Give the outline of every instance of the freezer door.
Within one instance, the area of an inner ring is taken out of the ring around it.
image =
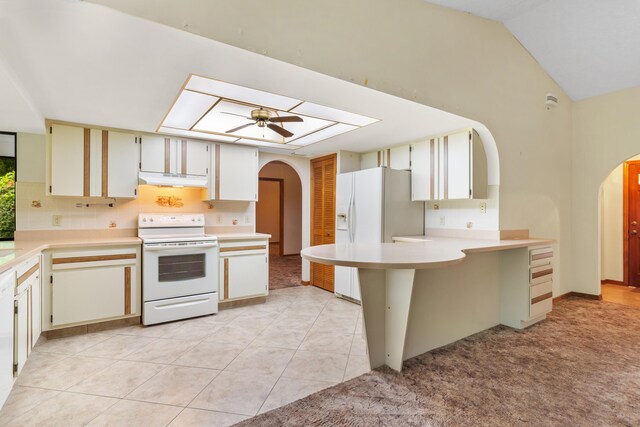
[[[353,198],[353,189],[354,173],[337,174],[336,187],[336,243],[349,243],[349,232],[350,210]],[[338,241],[338,235],[340,231],[344,231],[347,233],[340,233],[344,236]]]
[[[349,267],[336,266],[334,276],[334,293],[350,297],[351,296],[352,282],[352,272],[353,268]]]
[[[351,218],[352,233],[355,243],[378,243],[382,242],[382,212],[384,192],[383,182],[384,172],[384,168],[376,168],[360,171],[354,174],[354,194]]]

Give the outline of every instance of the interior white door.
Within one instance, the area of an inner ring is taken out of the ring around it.
[[[262,253],[258,254],[253,254],[229,256],[228,276],[229,284],[229,298],[238,298],[266,294],[268,285],[268,255]]]
[[[235,146],[228,144],[220,144],[219,152],[220,158],[217,163],[219,167],[219,200],[257,201],[258,191],[258,153],[257,149],[250,147]]]
[[[165,173],[165,139],[169,139],[162,136],[150,135],[145,135],[140,138],[141,142],[141,170],[145,172],[152,172]]]
[[[365,243],[382,243],[382,237],[383,180],[384,168],[374,168],[361,171],[354,174],[354,193],[351,223],[353,228],[352,234],[354,237],[353,241],[360,244]]]
[[[137,194],[138,176],[139,151],[135,136],[132,134],[108,131],[108,178],[107,193],[108,197],[119,198],[135,198]]]
[[[209,158],[209,144],[204,142],[196,141],[186,140],[186,171],[182,171],[183,174],[206,176],[208,172]]]
[[[124,315],[124,266],[110,266],[109,267],[85,268],[53,271],[52,304],[53,325],[62,325],[120,316]]]
[[[469,132],[468,131],[446,136],[447,142],[446,156],[447,168],[447,199],[469,199],[471,196],[470,192],[471,186],[471,157]]]
[[[83,196],[84,185],[84,128],[64,125],[51,125],[51,194],[57,196]]]

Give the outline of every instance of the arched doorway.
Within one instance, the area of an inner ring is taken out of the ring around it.
[[[270,289],[276,289],[301,285],[302,274],[300,252],[302,248],[302,184],[298,173],[289,165],[280,161],[271,161],[262,167],[259,174],[258,201],[256,205],[256,232],[271,234],[269,249],[270,255]]]
[[[600,265],[601,293],[603,300],[640,307],[640,169],[640,155],[628,159],[617,166],[602,182],[599,195]]]

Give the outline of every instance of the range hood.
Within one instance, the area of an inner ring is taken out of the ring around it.
[[[192,187],[205,188],[208,186],[208,180],[206,176],[194,175],[167,174],[163,173],[139,172],[139,184],[153,185],[158,186]]]

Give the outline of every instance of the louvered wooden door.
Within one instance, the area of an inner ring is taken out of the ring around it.
[[[335,243],[335,216],[336,182],[336,155],[332,155],[311,160],[312,172],[312,204],[311,208],[312,220],[312,227],[311,246]],[[334,267],[316,263],[311,263],[311,283],[315,286],[334,292]]]

